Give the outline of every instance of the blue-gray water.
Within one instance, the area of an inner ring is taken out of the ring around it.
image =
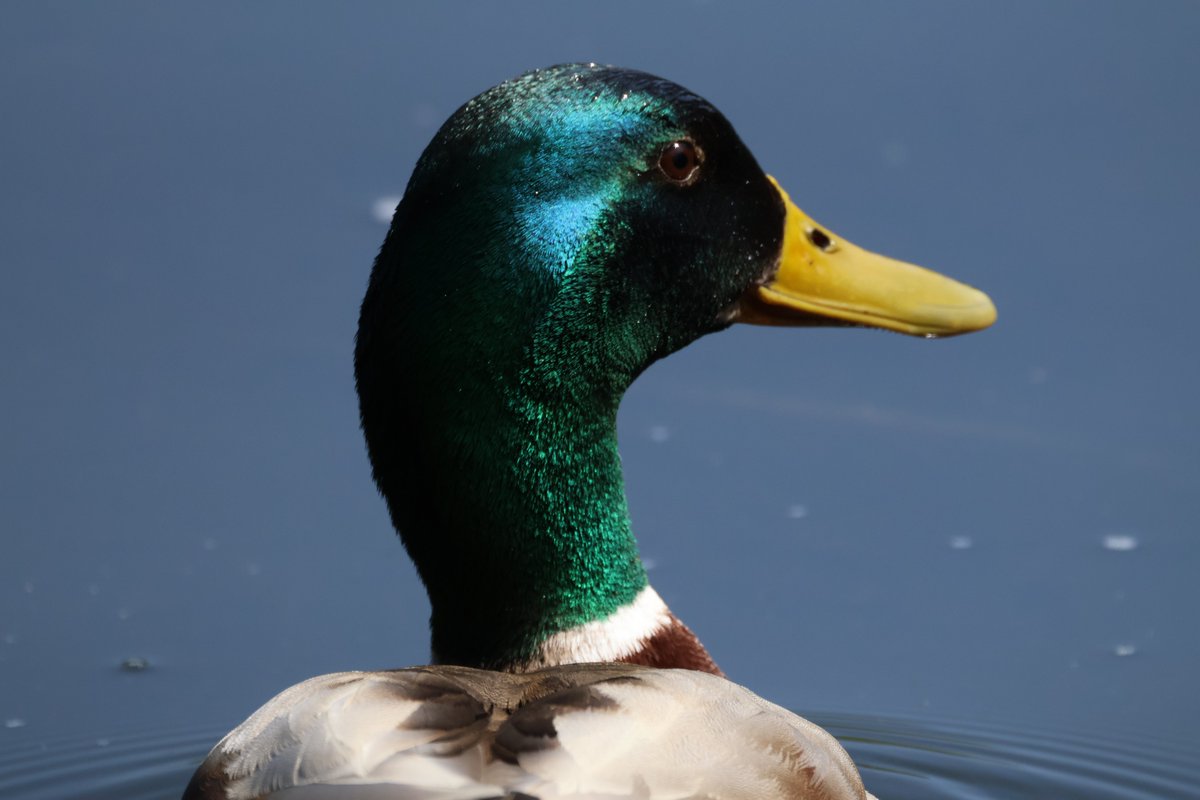
[[[1200,780],[1200,579],[1200,382],[1193,320],[1200,284],[1200,10],[1190,2],[879,2],[798,4],[448,4],[244,5],[6,3],[0,6],[0,526],[0,795],[7,797],[173,797],[214,738],[279,689],[318,672],[415,664],[426,660],[426,601],[371,484],[357,424],[349,356],[359,300],[384,227],[374,207],[399,193],[435,126],[478,90],[533,66],[588,59],[648,69],[712,99],[803,209],[856,243],[945,271],[990,292],[1001,314],[993,330],[934,343],[871,331],[735,329],[707,339],[648,371],[625,400],[620,427],[634,524],[660,594],[697,630],[729,675],[776,702],[809,712],[845,739],[880,797],[1188,797]],[[126,657],[148,658],[149,670],[121,670]]]

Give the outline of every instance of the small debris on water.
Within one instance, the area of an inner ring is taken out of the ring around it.
[[[793,504],[787,508],[787,517],[790,519],[802,519],[808,516],[808,511],[807,507],[801,504]]]
[[[1137,548],[1139,544],[1137,538],[1131,535],[1121,534],[1110,534],[1103,537],[1102,544],[1105,549],[1113,551],[1131,551]]]
[[[25,727],[27,723],[24,719],[14,717],[6,719],[4,725],[8,729],[13,729]]]
[[[120,666],[123,671],[130,672],[139,672],[147,670],[150,666],[150,662],[146,658],[135,656],[125,658],[121,663]]]
[[[651,426],[649,433],[649,437],[652,442],[661,444],[667,441],[670,437],[670,430],[665,426],[661,425]]]
[[[394,214],[395,210],[401,199],[399,196],[383,196],[374,201],[372,208],[372,216],[378,222],[386,224],[390,224]]]
[[[954,536],[949,539],[949,545],[951,549],[960,550],[964,550],[972,548],[974,543],[970,536],[959,535],[958,536]]]
[[[1123,657],[1131,656],[1137,652],[1137,648],[1134,644],[1119,644],[1115,646],[1114,653],[1116,656]]]

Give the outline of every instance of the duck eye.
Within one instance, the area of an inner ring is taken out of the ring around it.
[[[684,183],[693,178],[700,164],[702,158],[700,150],[691,142],[686,140],[679,140],[669,144],[663,149],[659,162],[659,166],[663,173],[672,181],[678,183]]]

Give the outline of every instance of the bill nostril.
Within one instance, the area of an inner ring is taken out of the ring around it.
[[[825,252],[831,252],[834,248],[834,242],[832,238],[823,231],[817,228],[809,228],[806,232],[811,243],[819,249]]]

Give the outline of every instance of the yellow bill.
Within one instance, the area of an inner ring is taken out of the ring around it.
[[[737,320],[745,323],[773,325],[865,325],[925,337],[949,336],[988,328],[996,320],[996,309],[985,293],[926,269],[866,251],[832,234],[801,211],[772,177],[786,207],[784,240],[778,272],[766,282],[749,290],[742,298]]]

